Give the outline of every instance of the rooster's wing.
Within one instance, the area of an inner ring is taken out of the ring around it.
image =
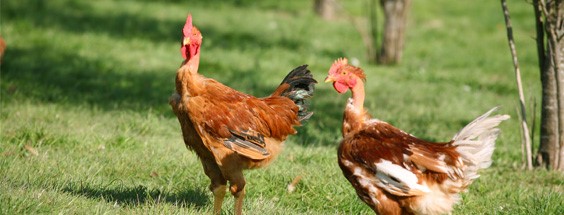
[[[449,143],[435,143],[424,141],[402,131],[385,122],[375,122],[367,125],[360,131],[356,134],[344,139],[340,149],[341,157],[347,160],[353,160],[345,164],[356,165],[367,171],[371,175],[366,176],[372,183],[381,188],[394,195],[401,196],[407,196],[420,195],[430,191],[427,185],[419,183],[421,177],[425,177],[426,180],[433,180],[441,182],[448,178],[455,179],[461,177],[461,161],[454,147]]]
[[[266,143],[264,138],[273,138],[281,141],[285,139],[287,135],[296,133],[293,126],[298,125],[297,114],[298,108],[290,99],[283,97],[256,98],[252,96],[239,92],[224,85],[212,79],[206,79],[206,90],[197,95],[190,97],[189,104],[190,117],[192,122],[197,126],[197,132],[201,135],[209,135],[223,142],[223,145],[239,154],[249,158],[258,160],[266,158],[271,155],[265,149]]]

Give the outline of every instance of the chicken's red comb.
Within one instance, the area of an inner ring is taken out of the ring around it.
[[[332,65],[332,68],[336,68],[335,69],[339,68],[348,64],[348,62],[347,58],[338,58],[337,61],[336,59]]]
[[[336,60],[335,61],[333,65],[347,65],[348,63],[348,62],[347,58],[339,58]]]
[[[192,17],[190,13],[187,17],[186,22],[183,29],[183,33],[185,37],[189,36],[191,33],[193,25],[192,24]]]
[[[328,73],[331,74],[336,74],[339,69],[343,66],[347,65],[348,64],[348,60],[345,58],[340,58],[336,60],[335,60],[331,67],[330,68]]]

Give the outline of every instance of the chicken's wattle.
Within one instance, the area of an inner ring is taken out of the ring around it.
[[[338,93],[344,93],[348,90],[348,86],[347,86],[343,83],[337,81],[333,83],[333,85],[335,89]]]
[[[191,44],[188,48],[189,50],[190,58],[194,56],[198,53],[199,47],[198,45],[194,44],[192,46]]]

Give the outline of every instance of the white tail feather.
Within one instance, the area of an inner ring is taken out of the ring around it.
[[[495,142],[501,130],[497,127],[501,122],[510,118],[508,115],[499,115],[491,116],[489,115],[499,108],[495,107],[471,122],[456,134],[453,139],[455,147],[457,146],[456,150],[460,155],[465,166],[463,170],[467,183],[472,183],[470,182],[479,177],[478,170],[489,167],[492,162],[491,157],[495,147]]]

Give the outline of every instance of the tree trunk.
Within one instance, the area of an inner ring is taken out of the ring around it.
[[[555,160],[555,170],[564,171],[564,38],[564,23],[562,23],[564,16],[564,5],[563,1],[559,1],[560,5],[559,13],[555,13],[558,17],[557,21],[547,24],[547,28],[553,29],[548,43],[549,55],[553,59],[549,65],[554,72],[556,81],[556,97],[558,110],[556,110],[558,119],[557,138],[557,146],[559,151]]]
[[[379,0],[384,12],[384,24],[382,42],[376,61],[381,64],[389,65],[390,64],[395,64],[400,62],[404,46],[404,42],[408,11],[412,0]]]
[[[326,20],[331,20],[335,18],[336,14],[336,0],[315,0],[314,3],[314,9],[317,14],[321,17]]]
[[[369,42],[365,42],[367,49],[367,58],[370,63],[377,63],[378,55],[377,53],[378,49],[376,45],[379,40],[378,39],[379,35],[378,16],[377,12],[378,8],[378,0],[369,0],[366,7],[368,10],[368,21],[367,26],[369,30],[365,35],[365,36]]]
[[[564,19],[564,2],[561,0],[534,0],[535,12],[537,22],[542,21],[544,24],[544,28],[537,28],[537,30],[543,30],[545,37],[537,38],[537,46],[542,46],[547,48],[544,53],[539,53],[539,63],[541,66],[542,98],[541,127],[541,133],[540,144],[537,159],[538,163],[549,169],[555,170],[564,171],[564,38]],[[543,35],[538,33],[536,35]]]
[[[540,143],[537,160],[540,164],[545,166],[546,168],[555,167],[556,163],[557,152],[559,148],[558,139],[558,116],[557,111],[558,109],[555,73],[554,69],[549,68],[545,68],[541,71],[542,93],[541,124],[541,128]],[[550,64],[548,61],[546,65]]]

